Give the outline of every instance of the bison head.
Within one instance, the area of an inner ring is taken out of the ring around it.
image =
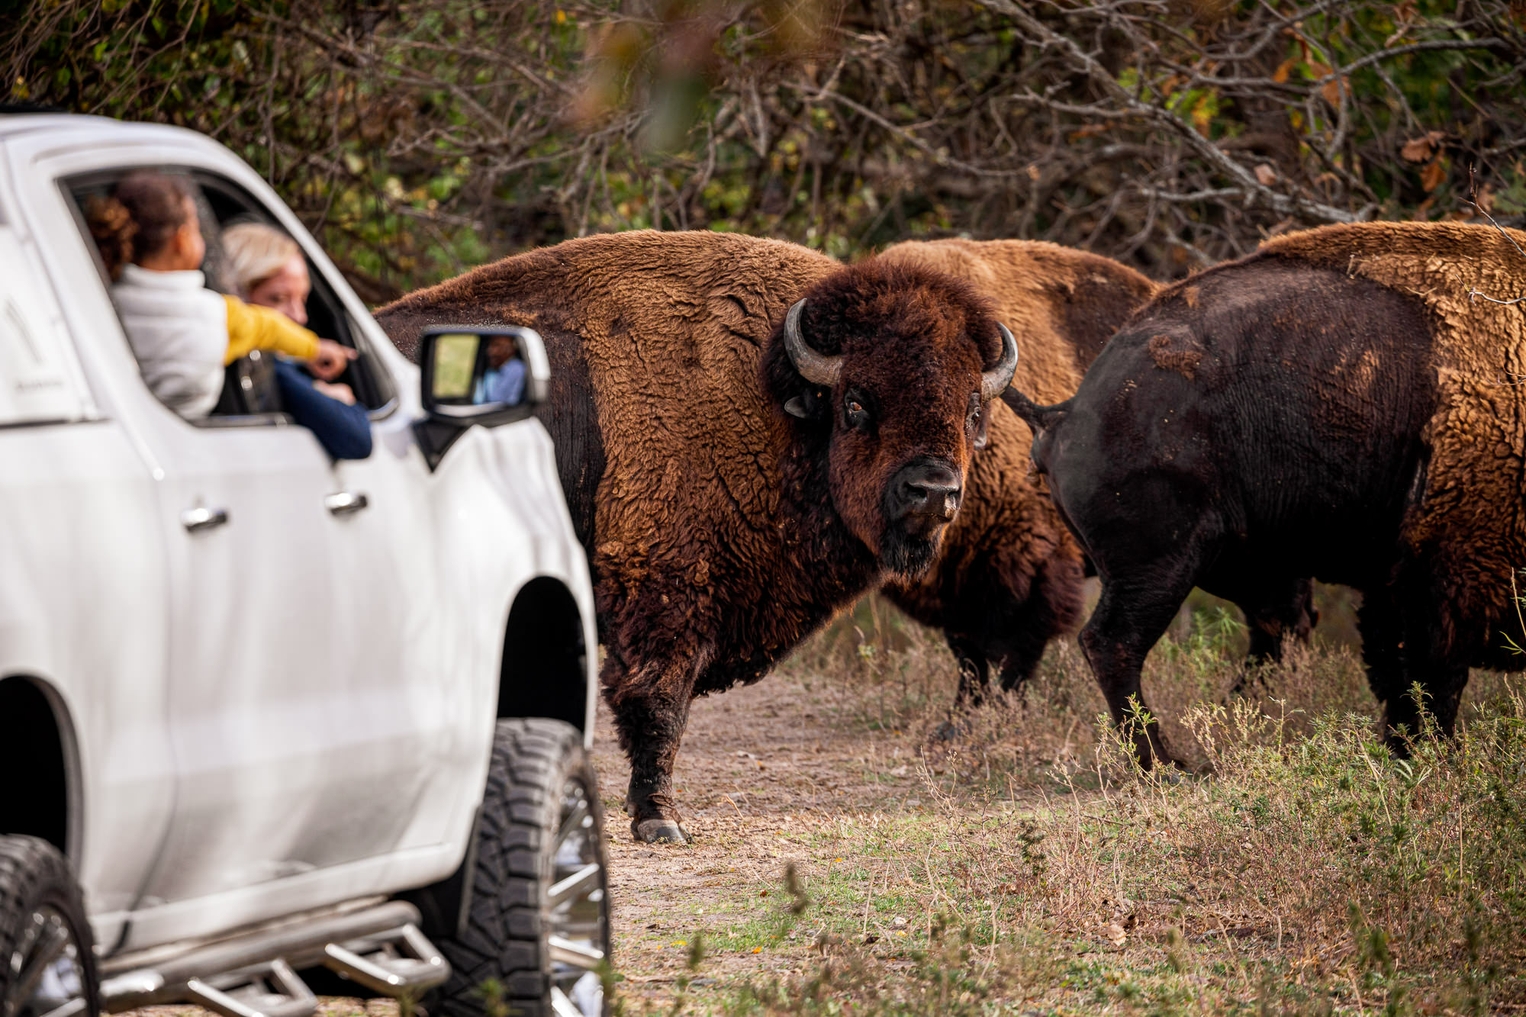
[[[808,290],[776,328],[764,360],[764,379],[777,408],[794,420],[801,496],[825,498],[848,530],[892,572],[911,578],[932,564],[945,529],[959,509],[972,454],[984,443],[988,402],[1009,386],[1018,354],[1011,333],[993,319],[987,304],[960,280],[922,267],[870,260],[834,273]]]

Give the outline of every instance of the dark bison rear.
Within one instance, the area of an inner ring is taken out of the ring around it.
[[[1016,689],[1032,674],[1050,639],[1074,631],[1083,611],[1083,558],[1058,516],[1043,483],[1030,469],[1031,434],[1027,426],[1004,405],[995,405],[988,416],[988,446],[974,458],[964,508],[950,526],[938,562],[918,579],[893,579],[883,588],[893,603],[924,624],[942,628],[960,664],[960,701],[979,701],[986,689],[992,665],[997,666],[1002,689]],[[1050,403],[1070,396],[1112,335],[1156,293],[1157,286],[1132,268],[1094,254],[1039,241],[945,239],[901,243],[886,250],[881,257],[925,266],[963,279],[994,304],[997,315],[1016,334],[1022,354],[1013,385],[1031,396]],[[1306,639],[1316,619],[1309,580],[1245,583],[1236,601],[1246,613],[1252,658],[1279,656],[1285,637]]]
[[[1441,728],[1450,731],[1471,662],[1506,663],[1495,627],[1513,621],[1511,572],[1526,561],[1522,476],[1526,455],[1526,400],[1518,381],[1526,369],[1526,317],[1517,309],[1470,297],[1472,291],[1512,297],[1526,294],[1526,259],[1494,230],[1459,225],[1368,224],[1280,237],[1249,258],[1213,269],[1163,292],[1097,359],[1071,401],[1041,408],[1013,391],[1005,398],[1034,428],[1033,460],[1048,479],[1055,503],[1102,576],[1103,596],[1080,641],[1117,722],[1140,695],[1140,666],[1193,585],[1241,601],[1248,581],[1292,584],[1305,575],[1357,587],[1364,595],[1359,621],[1372,690],[1385,705],[1388,729],[1419,727],[1409,685],[1418,681]],[[1167,757],[1153,726],[1137,735],[1142,758]]]

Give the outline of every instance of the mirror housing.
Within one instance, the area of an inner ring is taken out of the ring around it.
[[[425,330],[420,339],[421,402],[427,416],[415,426],[419,440],[432,469],[459,435],[472,425],[495,426],[527,418],[549,393],[550,365],[542,337],[531,328],[515,326],[433,326]]]

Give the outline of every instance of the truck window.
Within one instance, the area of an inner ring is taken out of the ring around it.
[[[13,228],[0,223],[0,427],[77,420],[84,416],[84,406],[72,362],[72,352],[64,326],[50,305],[40,274],[29,261],[26,250]]]
[[[167,167],[157,170],[186,180],[192,190],[207,254],[202,268],[208,289],[241,297],[226,254],[222,232],[236,223],[257,222],[276,227],[275,220],[254,197],[237,184],[205,171]],[[378,370],[357,330],[352,329],[336,293],[306,257],[312,288],[306,304],[307,326],[321,337],[358,349],[361,355],[340,380],[349,386],[360,404],[374,413],[391,405],[395,397],[386,371]],[[269,354],[256,351],[227,367],[218,401],[207,416],[192,422],[207,426],[265,424],[284,421]],[[139,167],[95,174],[67,182],[87,241],[99,258],[99,250],[89,232],[87,208],[93,198],[108,195],[118,180]]]

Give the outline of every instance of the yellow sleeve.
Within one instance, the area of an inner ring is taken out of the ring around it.
[[[224,362],[229,364],[255,349],[272,350],[301,359],[310,359],[318,353],[319,341],[315,333],[297,324],[279,312],[269,308],[247,304],[235,297],[225,295],[228,311],[228,332],[229,340]]]

